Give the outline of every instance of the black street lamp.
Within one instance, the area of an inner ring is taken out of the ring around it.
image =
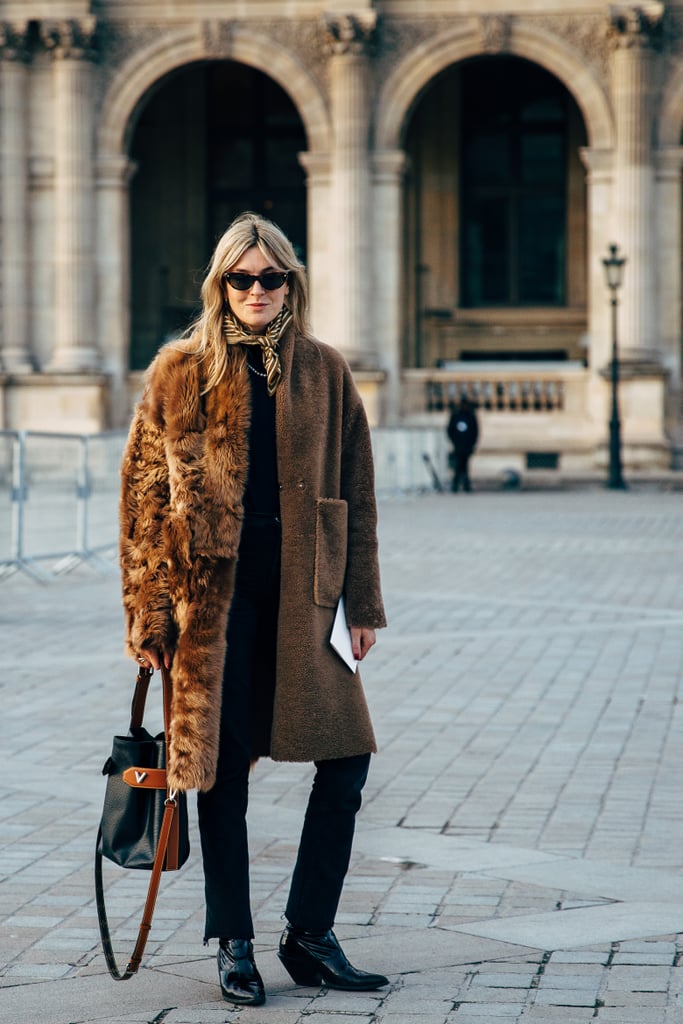
[[[617,244],[610,244],[609,249],[609,256],[602,260],[605,271],[607,286],[610,292],[612,345],[611,378],[612,401],[609,428],[609,474],[607,486],[612,489],[626,489],[622,473],[621,444],[621,429],[618,400],[619,369],[617,331],[618,291],[622,284],[624,264],[627,258],[619,256]]]

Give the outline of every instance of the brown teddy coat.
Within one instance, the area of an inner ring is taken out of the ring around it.
[[[194,355],[169,346],[162,349],[148,371],[146,387],[134,417],[122,465],[121,536],[120,549],[128,650],[137,655],[146,644],[173,649],[172,704],[168,758],[170,783],[178,789],[208,790],[215,780],[226,630],[240,537],[243,494],[247,475],[250,386],[238,349],[229,349],[229,370],[219,385],[203,396],[201,364]],[[276,432],[282,530],[282,559],[276,681],[270,755],[276,760],[306,761],[351,756],[377,749],[359,674],[353,675],[328,643],[337,602],[344,593],[349,625],[377,628],[385,625],[379,580],[372,452],[364,409],[347,364],[337,351],[310,338],[295,337],[291,328],[281,340],[282,380],[276,392]]]

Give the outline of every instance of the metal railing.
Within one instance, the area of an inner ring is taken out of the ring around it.
[[[101,573],[116,571],[118,524],[119,467],[126,438],[125,431],[96,434],[53,433],[30,431],[0,431],[0,581],[18,572],[43,584],[84,564]],[[444,481],[447,473],[447,440],[442,429],[377,429],[372,430],[378,497],[431,489],[436,471]]]
[[[0,579],[21,571],[38,582],[46,582],[54,575],[68,572],[83,563],[100,572],[114,572],[114,563],[106,556],[115,554],[117,540],[118,470],[126,434],[122,431],[88,434],[53,433],[33,431],[0,431]],[[53,564],[46,569],[45,562]]]

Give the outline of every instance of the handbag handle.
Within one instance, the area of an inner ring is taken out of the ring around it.
[[[142,726],[148,689],[154,671],[152,667],[139,666],[131,707],[130,732]],[[162,661],[161,670],[162,682],[163,716],[165,736],[169,736],[170,722],[171,685],[170,673]]]
[[[95,894],[100,934],[106,964],[110,974],[116,980],[128,980],[136,974],[140,966],[151,927],[162,872],[172,829],[177,822],[175,815],[177,808],[176,791],[167,789],[164,812],[144,909],[134,949],[127,966],[122,972],[118,965],[112,944],[105,903],[102,873],[102,829],[98,829],[95,858]],[[142,724],[146,697],[153,670],[141,667],[138,672],[131,710],[131,731]],[[161,670],[162,680],[165,736],[169,736],[171,682],[168,670],[163,665]]]
[[[153,673],[152,667],[147,667],[139,666],[131,706],[131,710],[130,729],[131,733],[142,726],[144,714],[146,699],[149,686]],[[166,702],[164,698],[164,727],[166,730],[167,725],[166,718]],[[165,698],[165,684],[164,675],[162,672],[162,685],[164,688],[164,696]]]

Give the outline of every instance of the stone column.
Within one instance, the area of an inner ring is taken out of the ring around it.
[[[130,360],[130,233],[129,186],[137,165],[125,156],[113,156],[98,159],[96,166],[97,215],[97,336],[101,345],[102,367],[110,379],[110,422],[115,428],[126,425],[129,418],[128,380]]]
[[[29,276],[28,259],[28,75],[26,43],[29,21],[0,22],[0,219],[2,234],[0,272],[0,286],[2,298],[2,369],[11,373],[32,371],[28,334]]]
[[[375,361],[370,326],[371,316],[369,279],[370,275],[369,158],[370,106],[367,51],[376,23],[376,13],[370,11],[357,14],[327,14],[326,23],[331,43],[330,82],[333,134],[331,209],[329,219],[331,273],[330,294],[334,333],[330,339],[355,367],[370,366]],[[325,230],[319,223],[316,230]]]
[[[332,342],[334,330],[333,319],[330,315],[330,297],[333,293],[332,281],[329,264],[330,256],[330,240],[324,228],[331,207],[330,196],[331,166],[330,153],[306,152],[298,153],[298,159],[306,174],[307,188],[307,223],[308,227],[307,252],[310,319],[313,331],[321,340]]]
[[[683,146],[661,148],[656,154],[657,163],[655,189],[656,229],[658,242],[659,262],[656,300],[660,315],[660,356],[662,363],[669,372],[669,389],[678,396],[681,381],[680,350],[681,324],[680,319],[683,300],[683,285],[681,271],[681,240],[682,222],[681,199],[681,173],[683,166]]]
[[[612,236],[610,212],[610,198],[613,191],[615,151],[582,147],[580,151],[580,157],[586,168],[588,225],[587,254],[588,275],[587,290],[588,321],[587,328],[589,341],[588,364],[592,369],[601,370],[611,358],[610,312],[609,297],[602,260],[607,254],[607,247]]]
[[[399,423],[401,411],[401,379],[402,357],[401,349],[402,315],[401,301],[402,211],[403,181],[406,164],[406,154],[400,151],[376,151],[373,156],[374,267],[371,279],[372,295],[371,309],[376,315],[371,320],[380,366],[386,374],[383,396],[382,422],[389,424]]]
[[[53,53],[54,111],[55,138],[54,142],[55,266],[55,346],[49,369],[68,372],[86,372],[98,370],[99,361],[95,333],[95,197],[93,160],[94,138],[93,111],[93,70],[95,17],[86,17],[56,22],[42,22],[41,29],[42,40]]]
[[[620,346],[624,356],[635,360],[651,358],[657,347],[658,331],[655,292],[656,268],[656,249],[654,198],[654,170],[652,146],[654,62],[664,5],[655,3],[647,5],[614,5],[610,14],[613,43],[612,74],[616,135],[613,228],[611,237],[605,239],[605,247],[612,242],[617,243],[627,260],[620,297]]]

